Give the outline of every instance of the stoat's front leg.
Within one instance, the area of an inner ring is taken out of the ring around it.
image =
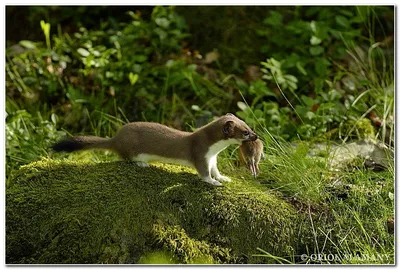
[[[211,173],[211,167],[209,163],[210,161],[204,158],[202,159],[196,160],[195,165],[195,167],[198,172],[200,176],[203,181],[211,184],[217,186],[222,186],[222,184],[218,181],[212,178]]]
[[[229,182],[233,181],[228,177],[223,175],[222,176],[218,169],[217,164],[216,162],[211,165],[211,175],[217,180],[222,181]]]
[[[204,177],[200,176],[204,182],[206,182],[216,186],[222,186],[222,184],[218,181],[209,176]]]
[[[209,159],[209,165],[208,165],[211,175],[211,176],[215,177],[216,180],[230,182],[231,180],[230,178],[222,175],[220,173],[217,166],[217,155],[216,155]]]

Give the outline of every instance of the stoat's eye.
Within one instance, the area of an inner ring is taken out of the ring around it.
[[[248,130],[245,130],[243,133],[244,136],[249,136],[249,134],[250,134]]]

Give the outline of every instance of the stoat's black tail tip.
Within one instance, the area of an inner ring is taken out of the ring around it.
[[[51,149],[55,151],[56,152],[63,152],[61,151],[68,152],[72,152],[76,151],[81,150],[85,147],[86,144],[84,142],[76,140],[75,141],[73,137],[71,138],[67,138],[60,141],[51,146]]]

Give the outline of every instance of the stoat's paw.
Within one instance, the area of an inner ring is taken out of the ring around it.
[[[145,162],[137,161],[136,164],[137,166],[142,167],[149,167],[149,164]]]
[[[215,186],[222,186],[222,182],[221,184],[220,182],[209,177],[205,178],[203,178],[203,181],[211,184]]]
[[[225,182],[231,182],[232,180],[230,178],[226,176],[220,175],[217,179],[217,180]]]

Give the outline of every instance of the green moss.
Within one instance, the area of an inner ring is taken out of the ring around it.
[[[364,118],[357,121],[353,120],[348,120],[343,126],[342,134],[351,138],[360,139],[365,139],[374,138],[375,136],[375,129],[372,124],[370,120],[366,118]]]
[[[222,248],[216,245],[209,244],[205,241],[201,241],[191,238],[186,234],[185,230],[176,225],[174,226],[169,225],[167,226],[159,224],[155,224],[154,229],[157,239],[161,246],[170,252],[173,261],[178,261],[191,264],[208,264],[228,262],[233,259],[230,253],[230,248]]]
[[[274,262],[264,258],[251,256],[260,248],[276,256],[289,256],[295,245],[298,229],[298,217],[291,205],[271,194],[265,193],[249,181],[235,179],[223,187],[215,187],[200,181],[193,170],[178,166],[168,165],[158,165],[147,168],[141,168],[129,162],[94,163],[69,161],[57,161],[45,159],[22,167],[7,187],[6,231],[7,235],[6,253],[7,263],[142,263],[153,262],[159,253],[171,255],[164,258],[161,262],[182,263],[263,263]]]

